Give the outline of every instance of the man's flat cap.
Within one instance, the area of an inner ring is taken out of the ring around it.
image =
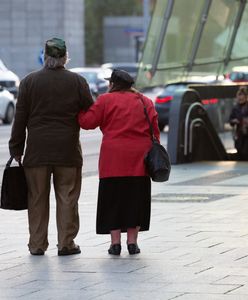
[[[115,83],[116,82],[123,81],[121,82],[126,82],[132,84],[134,83],[134,80],[132,76],[127,72],[123,70],[118,69],[114,69],[112,72],[111,77],[107,78],[105,78],[105,79]]]
[[[53,38],[51,39],[46,41],[45,48],[45,53],[49,56],[56,58],[64,57],[66,54],[66,46],[65,41],[59,38]]]

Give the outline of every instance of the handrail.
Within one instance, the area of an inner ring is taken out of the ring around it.
[[[205,122],[200,118],[196,118],[195,120],[194,118],[190,124],[190,128],[189,143],[189,153],[192,153],[193,143],[193,127],[197,121],[198,122],[199,122],[203,124],[204,126],[205,124]]]
[[[202,104],[199,102],[195,102],[190,105],[188,110],[186,114],[185,120],[185,124],[184,141],[184,155],[186,156],[188,153],[188,136],[189,120],[190,114],[194,107],[198,106],[202,108],[203,109],[204,109]]]

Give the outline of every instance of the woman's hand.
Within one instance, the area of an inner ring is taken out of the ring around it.
[[[230,122],[230,123],[234,125],[234,124],[238,124],[241,122],[236,118],[235,119],[231,119]]]

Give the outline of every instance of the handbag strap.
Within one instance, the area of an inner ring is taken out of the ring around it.
[[[6,168],[9,168],[10,167],[12,162],[14,158],[14,157],[11,156],[9,160],[8,160],[6,164]],[[21,165],[22,167],[22,163],[20,162],[18,162],[20,167]]]
[[[149,125],[149,130],[152,142],[153,141],[157,140],[156,139],[154,134],[154,130],[148,114],[146,106],[144,102],[143,97],[141,94],[139,94],[139,98],[141,101],[143,105],[144,111],[145,116],[147,121]]]

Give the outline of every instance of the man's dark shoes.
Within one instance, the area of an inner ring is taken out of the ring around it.
[[[69,249],[68,247],[64,247],[60,250],[58,250],[58,256],[65,256],[69,255],[80,254],[81,252],[80,247],[77,245],[74,246],[76,247]]]
[[[43,250],[39,248],[39,249],[34,250],[30,250],[30,254],[33,255],[39,256],[44,255],[44,251]]]
[[[137,244],[128,244],[127,246],[129,254],[132,255],[140,253],[140,250]]]
[[[112,244],[108,250],[108,253],[112,255],[120,255],[121,251],[121,245],[119,244],[113,244],[113,246]]]

